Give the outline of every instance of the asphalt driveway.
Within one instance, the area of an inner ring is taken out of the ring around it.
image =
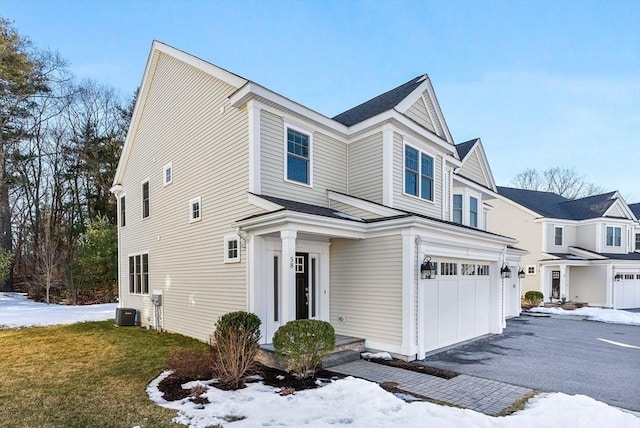
[[[504,333],[451,349],[428,357],[420,362],[430,366],[453,370],[457,372],[540,390],[586,395],[611,405],[640,412],[640,326],[620,325],[557,317],[519,317],[508,320]]]

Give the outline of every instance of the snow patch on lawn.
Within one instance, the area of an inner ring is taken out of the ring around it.
[[[88,321],[100,321],[115,318],[117,303],[94,305],[78,306],[51,304],[36,302],[27,298],[25,294],[9,292],[0,292],[0,326],[12,328],[34,326],[46,326],[60,324],[69,324]]]
[[[589,320],[617,324],[636,325],[640,325],[640,313],[634,313],[622,310],[609,309],[585,307],[573,310],[566,310],[559,308],[551,308],[537,307],[529,310],[529,312],[544,313],[560,315],[571,315],[587,317]]]
[[[265,426],[323,428],[345,425],[354,428],[421,427],[466,428],[537,428],[541,427],[638,428],[640,420],[634,416],[585,396],[572,396],[560,393],[543,394],[531,399],[524,409],[507,417],[492,417],[472,410],[443,406],[427,402],[407,402],[383,390],[375,383],[351,377],[334,381],[324,387],[297,392],[293,395],[280,396],[276,388],[257,383],[248,384],[246,388],[235,391],[223,391],[211,386],[202,396],[209,400],[209,404],[203,405],[194,403],[187,399],[171,402],[164,400],[156,387],[170,372],[165,372],[148,385],[147,391],[149,396],[158,405],[178,411],[174,422],[194,428],[201,428],[218,425],[239,428]]]

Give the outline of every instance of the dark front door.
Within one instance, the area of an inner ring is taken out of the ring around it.
[[[552,296],[550,296],[554,299],[559,299],[560,297],[560,271],[552,271]]]
[[[296,261],[295,265],[296,275],[296,319],[305,319],[309,318],[309,257],[308,253],[296,253]]]

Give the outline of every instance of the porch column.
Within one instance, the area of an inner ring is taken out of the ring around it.
[[[567,266],[563,264],[562,264],[558,267],[560,267],[560,298],[562,299],[563,297],[570,301],[568,292],[567,281]]]
[[[282,324],[296,319],[295,292],[295,279],[296,281],[295,267],[296,245],[297,231],[293,230],[281,230],[282,250],[282,256],[281,267],[282,277],[281,304]]]
[[[606,267],[606,299],[605,306],[614,308],[613,284],[614,280],[614,268],[613,264],[608,264]]]

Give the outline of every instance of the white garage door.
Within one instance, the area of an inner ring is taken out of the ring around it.
[[[424,340],[426,351],[440,348],[483,335],[490,333],[491,311],[496,309],[491,306],[490,280],[488,276],[465,277],[461,276],[457,278],[428,280],[424,281],[425,293],[424,315],[425,323],[423,331],[425,335]]]
[[[640,308],[640,274],[623,274],[623,279],[619,281],[615,281],[613,284],[614,290],[614,308],[619,309]]]

